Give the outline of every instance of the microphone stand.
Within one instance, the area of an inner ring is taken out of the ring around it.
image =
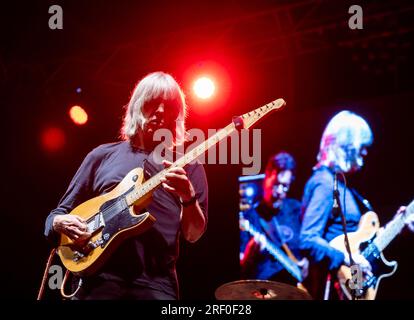
[[[349,257],[350,265],[351,267],[355,265],[355,263],[352,257],[347,230],[346,218],[341,206],[340,195],[338,187],[338,174],[337,170],[334,170],[334,179],[333,202],[333,210],[334,216],[338,216],[339,215],[341,216],[342,226],[343,227],[345,247]],[[356,290],[352,288],[350,288],[352,297],[352,300],[356,300]],[[344,189],[344,200],[346,201],[345,197],[346,193],[346,189]],[[349,279],[347,282],[349,283]]]

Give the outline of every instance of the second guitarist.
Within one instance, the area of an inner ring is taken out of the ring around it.
[[[302,272],[305,276],[307,272],[307,264],[305,260],[300,260],[299,245],[300,217],[300,202],[294,199],[286,198],[291,184],[294,179],[295,167],[295,162],[292,156],[284,151],[270,157],[266,168],[265,177],[263,183],[263,195],[262,199],[243,212],[243,216],[257,232],[254,236],[242,228],[241,234],[241,244],[240,248],[241,258],[240,262],[241,266],[241,276],[245,279],[249,279],[272,280],[296,285],[297,280],[284,269],[283,265],[272,256],[263,245],[263,237],[273,245],[282,248],[291,259],[302,267]]]
[[[367,211],[372,210],[366,200],[362,199],[357,193],[346,186],[343,178],[361,169],[364,163],[364,158],[367,154],[367,148],[372,144],[373,138],[372,132],[367,122],[361,117],[349,111],[341,111],[330,120],[322,136],[317,162],[312,176],[306,184],[304,193],[302,206],[303,214],[300,238],[301,242],[301,247],[310,259],[310,272],[306,286],[314,299],[343,299],[344,295],[335,276],[340,266],[350,266],[350,259],[345,250],[339,250],[330,245],[331,240],[343,234],[343,225],[340,211],[334,209],[333,193],[335,182],[335,174],[338,178],[337,187],[339,193],[340,207],[346,218],[346,228],[348,233],[355,232],[360,224],[361,216]],[[372,273],[377,271],[358,249],[352,255],[354,262],[359,265],[364,278],[374,278]]]
[[[343,233],[343,228],[341,215],[333,210],[334,171],[339,172],[345,175],[351,174],[362,168],[364,159],[367,154],[367,147],[371,145],[373,140],[372,132],[367,122],[361,117],[349,111],[341,111],[330,120],[323,133],[317,158],[317,163],[314,169],[313,174],[306,184],[303,197],[302,210],[301,248],[309,258],[311,266],[307,287],[314,299],[324,299],[340,298],[334,289],[334,278],[326,287],[328,271],[332,274],[343,264],[349,265],[349,258],[340,251],[329,245],[329,241]],[[341,209],[345,213],[347,232],[351,232],[356,230],[363,213],[358,201],[350,189],[345,187],[342,175],[338,174],[338,186]],[[371,267],[368,261],[361,255],[353,255],[353,260],[361,267],[363,272],[367,273],[371,272]]]

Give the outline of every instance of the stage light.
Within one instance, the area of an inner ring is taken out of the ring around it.
[[[49,127],[42,132],[41,139],[42,145],[45,150],[50,152],[54,152],[58,151],[63,148],[63,147],[65,143],[65,135],[62,129],[55,127]]]
[[[214,94],[215,90],[215,86],[213,82],[210,78],[204,77],[200,77],[202,78],[197,79],[194,84],[193,89],[196,96],[202,99],[207,99],[211,97]]]
[[[74,106],[69,110],[69,114],[73,122],[78,125],[84,125],[88,120],[88,116],[86,112],[82,107],[78,106]]]

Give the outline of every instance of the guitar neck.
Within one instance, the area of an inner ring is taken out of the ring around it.
[[[278,99],[252,111],[244,114],[209,138],[184,155],[172,164],[171,167],[182,167],[194,161],[202,155],[213,146],[225,139],[235,131],[241,129],[248,129],[271,111],[279,109],[285,105],[285,101],[282,99]],[[168,170],[164,169],[142,184],[141,188],[138,189],[131,192],[127,195],[127,201],[128,205],[131,205],[141,198],[150,193],[161,184],[161,181],[165,176]]]
[[[301,282],[303,281],[302,277],[302,273],[299,267],[278,247],[273,244],[265,237],[264,249],[268,251],[297,281]],[[262,235],[262,233],[254,228],[249,221],[242,217],[240,217],[240,223],[243,224],[243,230],[246,230],[249,234],[253,236],[253,237]]]
[[[399,214],[399,215],[386,225],[385,229],[382,231],[380,235],[375,238],[373,242],[380,252],[382,252],[389,244],[401,231],[404,227],[405,223],[405,217],[403,214]]]
[[[210,148],[224,139],[236,130],[235,124],[233,122],[227,126],[219,131],[208,139],[180,158],[171,165],[171,167],[183,167],[188,164],[194,161],[203,154]],[[127,195],[127,201],[128,205],[132,205],[134,202],[143,197],[147,194],[150,193],[160,185],[162,180],[165,176],[169,170],[164,169],[142,184],[141,188],[133,191]]]

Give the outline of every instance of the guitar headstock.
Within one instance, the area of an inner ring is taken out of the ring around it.
[[[286,103],[284,99],[280,98],[278,99],[273,101],[265,105],[250,112],[244,114],[240,117],[243,119],[244,128],[247,129],[249,128],[265,115],[274,110],[277,110],[283,107]]]

